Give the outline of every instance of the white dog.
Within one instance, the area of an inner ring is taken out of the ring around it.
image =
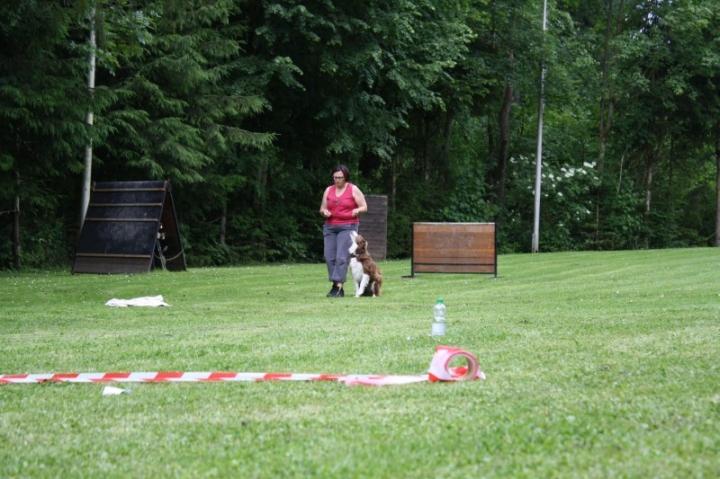
[[[367,296],[381,296],[382,274],[367,250],[367,241],[359,234],[352,232],[352,236],[353,242],[349,250],[351,256],[350,263],[350,267],[355,286],[356,293],[354,297]]]

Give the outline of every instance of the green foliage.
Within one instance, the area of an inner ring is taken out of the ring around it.
[[[414,108],[425,110],[444,107],[443,99],[432,88],[461,57],[470,33],[463,24],[452,17],[453,11],[438,8],[429,1],[394,0],[365,2],[361,7],[355,2],[306,2],[302,6],[292,2],[266,2],[264,24],[256,29],[264,45],[258,46],[272,55],[289,59],[301,70],[302,97],[290,95],[292,102],[278,105],[272,118],[293,116],[312,131],[312,138],[301,131],[286,139],[312,155],[335,155],[355,159],[364,155],[389,160],[397,145],[397,130],[408,126],[407,114]]]
[[[485,222],[492,221],[497,212],[495,208],[482,199],[483,195],[484,183],[480,177],[468,172],[465,178],[461,179],[458,184],[447,198],[445,206],[441,211],[443,221],[448,222]]]
[[[640,214],[642,210],[643,198],[640,193],[627,181],[618,182],[606,179],[604,185],[607,189],[602,196],[604,200],[600,208],[600,220],[602,227],[598,224],[597,232],[588,241],[588,246],[594,249],[606,250],[623,249],[638,249],[644,247],[643,235],[646,230]]]
[[[116,140],[107,144],[107,155],[125,157],[125,166],[152,178],[168,178],[179,184],[204,181],[206,175],[213,173],[213,163],[222,164],[225,157],[232,156],[239,147],[264,148],[273,140],[271,135],[250,132],[240,127],[241,118],[263,110],[268,104],[260,97],[238,94],[232,78],[239,67],[235,59],[240,51],[244,29],[229,20],[237,10],[233,2],[217,2],[212,7],[201,2],[185,2],[181,5],[170,2],[158,6],[156,26],[142,56],[132,60],[124,75],[105,78],[124,93],[123,101],[108,115],[109,127],[120,133]]]

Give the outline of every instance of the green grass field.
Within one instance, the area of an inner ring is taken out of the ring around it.
[[[365,374],[420,374],[426,372],[437,344],[456,346],[476,354],[488,380],[353,388],[336,382],[266,382],[129,384],[130,394],[102,396],[103,384],[0,384],[0,477],[119,477],[194,478],[347,477],[676,478],[707,478],[720,476],[720,249],[706,249],[512,255],[499,257],[499,276],[423,274],[409,280],[409,261],[380,262],[386,280],[382,298],[324,298],[329,286],[323,264],[239,267],[127,276],[70,275],[67,271],[0,274],[0,374],[138,371],[203,371]],[[171,308],[109,308],[105,301],[162,294]],[[441,296],[448,307],[448,334],[441,339],[430,337],[432,304]]]

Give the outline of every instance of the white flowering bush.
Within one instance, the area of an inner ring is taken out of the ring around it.
[[[541,168],[540,200],[540,236],[544,251],[551,251],[579,249],[586,232],[591,229],[594,221],[593,190],[601,184],[595,162],[586,162],[576,165],[566,163],[558,164],[545,160]],[[534,158],[520,156],[509,160],[509,180],[512,185],[508,190],[513,194],[506,199],[506,207],[509,219],[505,226],[511,230],[520,228],[526,236],[531,232],[534,218],[535,189],[536,181],[536,163]],[[511,234],[522,234],[518,231]]]

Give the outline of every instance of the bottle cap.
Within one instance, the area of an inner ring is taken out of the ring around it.
[[[438,298],[436,301],[436,303],[443,303],[443,299],[442,298]]]

